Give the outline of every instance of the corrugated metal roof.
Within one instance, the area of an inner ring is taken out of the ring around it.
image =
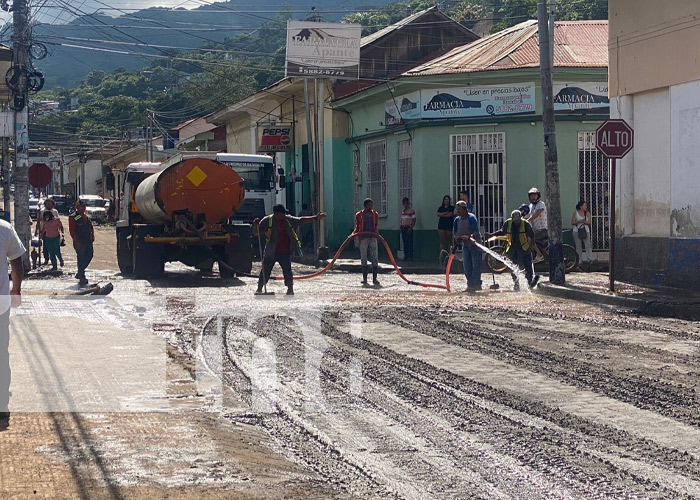
[[[400,20],[393,24],[371,34],[361,38],[361,47],[368,45],[401,28],[402,27],[413,22],[432,10],[436,10],[436,6],[432,6],[432,7],[418,12]]]
[[[539,41],[536,21],[530,20],[466,45],[454,49],[444,55],[408,71],[403,75],[410,76],[467,73],[472,72],[533,67],[539,67]],[[560,21],[555,23],[555,38],[554,67],[608,67],[608,21]]]
[[[462,30],[466,33],[469,33],[476,37],[470,30],[452,19],[437,9],[437,6],[433,6],[426,9],[415,13],[398,21],[397,22],[367,36],[361,38],[361,48],[366,47],[393,33],[406,26],[414,23],[427,14],[430,13],[436,14],[444,19],[445,23]]]

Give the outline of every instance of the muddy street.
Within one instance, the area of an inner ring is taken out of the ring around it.
[[[382,290],[361,289],[357,275],[334,273],[312,281],[299,282],[296,297],[253,297],[254,281],[246,278],[230,287],[202,286],[196,277],[174,271],[165,278],[165,298],[154,287],[163,283],[126,282],[122,285],[140,291],[130,297],[148,296],[151,305],[145,313],[155,332],[197,360],[222,383],[221,411],[233,422],[243,422],[264,430],[274,442],[273,450],[311,470],[341,492],[376,498],[680,498],[700,496],[700,442],[697,366],[700,335],[698,324],[637,317],[626,311],[510,292],[507,277],[499,277],[504,293],[470,295],[427,292],[405,286],[395,275],[382,276]],[[227,402],[227,390],[241,398],[234,409]],[[282,294],[283,286],[273,283],[272,290]],[[421,278],[439,282],[439,275]],[[181,288],[174,283],[184,279],[188,283]]]
[[[111,231],[100,228],[97,261],[89,277],[92,283],[113,283],[114,291],[106,298],[69,299],[77,290],[69,254],[63,277],[28,279],[24,305],[13,314],[18,325],[44,341],[42,355],[56,364],[44,376],[75,388],[70,403],[38,401],[30,386],[12,391],[18,416],[8,432],[30,434],[32,425],[61,430],[59,440],[33,438],[25,452],[33,460],[25,470],[49,470],[51,479],[41,475],[45,491],[58,487],[87,492],[83,497],[144,498],[150,496],[188,498],[382,498],[421,499],[512,498],[700,498],[700,404],[697,397],[700,324],[678,320],[645,318],[623,309],[552,298],[529,292],[514,293],[510,276],[498,276],[499,292],[464,293],[464,276],[453,275],[453,294],[406,285],[393,272],[380,275],[382,288],[362,288],[359,275],[338,270],[295,284],[295,297],[285,297],[282,282],[270,282],[270,296],[254,296],[255,278],[225,279],[169,263],[164,277],[156,280],[125,279],[108,265]],[[41,336],[51,325],[39,318],[48,310],[56,322],[81,320],[83,326],[61,338]],[[24,340],[17,343],[15,375],[21,380],[37,369]],[[442,283],[444,275],[421,275],[421,282]],[[76,367],[91,374],[87,381],[75,376]],[[312,269],[295,264],[295,273],[309,273]],[[51,420],[43,410],[63,412]],[[70,352],[83,353],[72,363]]]

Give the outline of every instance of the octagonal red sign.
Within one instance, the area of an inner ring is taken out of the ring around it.
[[[47,186],[52,181],[53,174],[49,166],[44,163],[35,163],[30,167],[28,172],[29,178],[28,180],[33,187],[41,189]]]
[[[633,148],[634,142],[634,131],[623,119],[611,119],[604,122],[596,131],[596,148],[610,158],[622,158]]]

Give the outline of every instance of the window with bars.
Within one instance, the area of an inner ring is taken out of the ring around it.
[[[374,208],[380,215],[385,216],[387,213],[387,197],[386,174],[386,140],[367,143],[366,148],[367,193],[368,197],[373,200]]]
[[[451,183],[453,199],[457,199],[460,191],[468,191],[470,202],[474,204],[474,212],[478,218],[482,231],[493,232],[500,229],[505,219],[506,206],[505,185],[506,177],[505,154],[505,133],[468,134],[452,135],[450,143],[451,153]]]
[[[412,191],[412,145],[411,140],[407,140],[398,142],[398,166],[399,188],[399,202],[406,196],[413,204]]]
[[[360,151],[357,149],[353,149],[351,152],[352,172],[353,178],[353,203],[354,211],[356,212],[360,210],[360,192],[361,180],[360,157]]]
[[[591,242],[593,251],[607,251],[609,247],[610,230],[609,215],[609,195],[610,191],[609,176],[609,163],[606,157],[596,149],[596,135],[595,131],[578,132],[578,155],[579,199],[587,203],[591,214]]]

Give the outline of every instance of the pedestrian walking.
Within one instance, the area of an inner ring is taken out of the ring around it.
[[[506,220],[500,230],[491,234],[487,233],[484,235],[488,238],[495,236],[506,236],[506,244],[505,255],[522,270],[524,271],[528,283],[530,287],[534,287],[539,279],[539,276],[534,275],[534,269],[532,259],[532,251],[531,247],[535,237],[534,231],[530,223],[522,217],[520,210],[514,210],[511,214],[510,218]],[[515,273],[511,273],[514,281],[514,289],[518,291],[519,285]]]
[[[534,249],[536,256],[533,265],[544,260],[541,249],[548,247],[548,226],[546,206],[541,199],[541,194],[538,188],[534,187],[528,191],[528,195],[530,203],[529,208],[529,216],[526,220],[530,223],[534,232]]]
[[[43,225],[42,234],[44,245],[47,249],[53,270],[57,270],[57,259],[60,263],[60,267],[64,267],[64,261],[61,253],[60,246],[61,238],[64,232],[64,228],[59,217],[55,217],[51,211],[45,211],[43,215]]]
[[[474,214],[468,212],[466,202],[461,200],[456,203],[456,209],[458,216],[454,218],[453,225],[454,240],[462,245],[463,261],[464,271],[468,287],[467,291],[473,293],[481,289],[482,285],[481,275],[482,257],[482,251],[475,243],[481,243],[478,220]]]
[[[265,234],[265,246],[262,261],[262,267],[259,277],[256,295],[263,294],[263,288],[269,280],[274,264],[279,262],[284,278],[284,282],[287,287],[287,295],[294,295],[293,282],[293,275],[291,265],[291,254],[300,252],[301,244],[297,235],[296,230],[299,226],[312,223],[317,220],[325,219],[326,213],[319,213],[314,216],[296,217],[288,215],[284,205],[278,204],[273,207],[273,213],[260,220],[254,219],[254,228],[257,235]]]
[[[367,264],[368,256],[372,264],[373,286],[379,286],[380,284],[377,278],[378,266],[378,243],[375,236],[357,236],[359,244],[363,277],[362,284],[367,285],[368,268]],[[354,233],[367,232],[377,233],[378,229],[378,213],[373,210],[373,203],[372,199],[368,198],[363,201],[363,210],[357,212],[355,216],[355,228]]]
[[[43,203],[43,207],[40,211],[37,217],[37,225],[35,234],[42,239],[42,253],[44,260],[43,265],[47,265],[49,261],[49,256],[48,249],[46,245],[43,241],[43,225],[45,220],[43,215],[46,213],[51,213],[53,217],[58,218],[59,214],[55,207],[55,203],[53,199],[47,198]]]
[[[413,260],[413,232],[416,221],[416,212],[411,206],[409,198],[405,197],[402,200],[403,209],[401,213],[400,222],[400,230],[403,243],[404,253],[404,261]]]
[[[88,281],[86,277],[85,272],[93,257],[94,253],[93,243],[94,241],[94,230],[92,222],[86,212],[86,206],[84,201],[78,200],[76,203],[76,210],[69,218],[69,232],[73,241],[73,245],[76,252],[78,269],[76,276],[81,286],[87,285]]]
[[[442,204],[437,208],[438,226],[438,231],[440,250],[440,259],[442,262],[444,253],[449,251],[453,243],[453,222],[455,215],[455,207],[451,203],[451,198],[448,194],[443,197]]]
[[[9,358],[9,325],[10,307],[18,307],[21,302],[21,286],[24,273],[22,257],[26,250],[14,229],[6,220],[0,220],[0,250],[4,257],[0,259],[0,323],[0,430],[5,430],[9,425],[9,391],[11,379],[11,372]],[[8,260],[11,271],[12,286],[10,290],[10,280],[8,276]]]
[[[592,219],[586,202],[582,200],[576,204],[576,209],[572,215],[571,223],[573,228],[573,236],[580,263],[583,262],[582,251],[582,244],[585,248],[587,261],[589,265],[594,261],[592,250],[590,228]]]

